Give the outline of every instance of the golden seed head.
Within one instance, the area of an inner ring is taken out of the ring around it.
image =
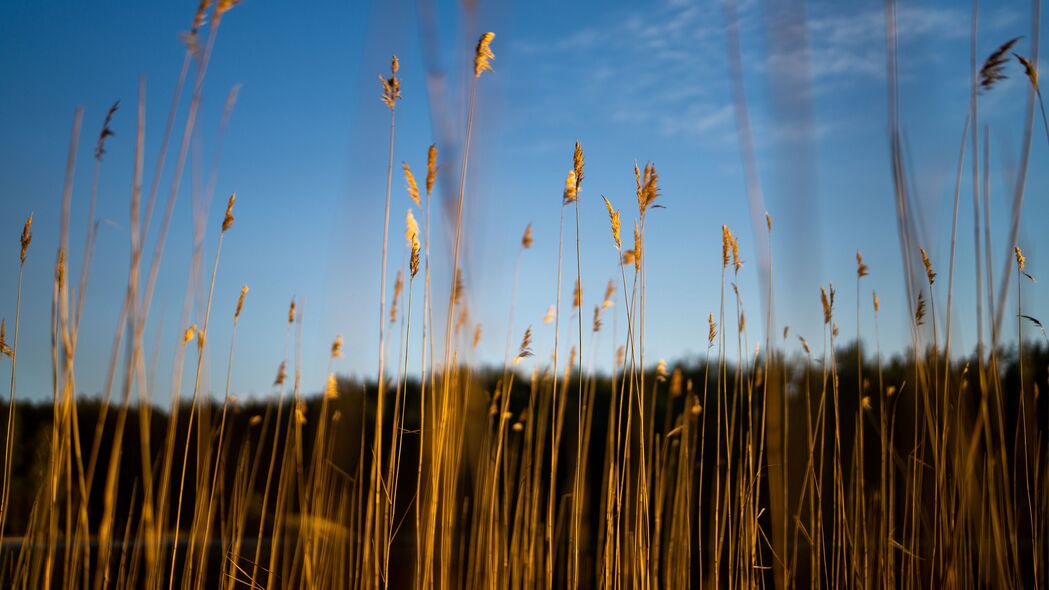
[[[602,195],[607,210],[609,215],[612,233],[614,241],[618,250],[621,250],[622,246],[621,241],[621,234],[620,212],[614,209],[608,198]]]
[[[733,263],[734,267],[736,273],[738,273],[742,266],[742,262],[741,258],[739,254],[739,246],[738,239],[733,237],[731,246]]]
[[[420,244],[417,235],[413,235],[412,237],[410,258],[409,262],[410,272],[410,276],[414,279],[418,273],[420,262]]]
[[[771,215],[767,212],[765,214],[765,218],[768,231],[771,232],[772,228],[772,219]]]
[[[732,234],[727,225],[722,225],[722,258],[723,268],[727,268],[729,261],[729,256],[732,249],[732,245],[734,241]]]
[[[0,319],[0,354],[5,355],[12,359],[13,355],[13,351],[7,343],[6,340],[6,319]]]
[[[439,168],[437,164],[437,148],[435,144],[431,144],[428,150],[427,161],[426,192],[428,198],[431,194],[434,186],[437,172]]]
[[[290,303],[289,307],[288,316],[288,323],[291,324],[295,321],[296,309],[296,305],[294,297]]]
[[[573,308],[580,308],[582,301],[582,294],[581,283],[577,277],[573,293]]]
[[[277,374],[273,385],[283,385],[286,379],[286,362],[282,361],[279,366]]]
[[[811,350],[809,344],[805,338],[799,335],[798,337],[806,354],[811,354]]]
[[[563,204],[567,205],[576,201],[578,196],[578,185],[576,181],[576,174],[574,170],[570,170],[566,178],[563,196]]]
[[[711,312],[708,317],[708,345],[712,345],[717,334],[717,325],[713,319],[713,315]]]
[[[331,358],[338,358],[342,356],[342,348],[344,340],[341,335],[336,337],[331,347]]]
[[[592,331],[596,333],[599,332],[602,326],[602,322],[600,317],[601,307],[599,306],[595,306],[594,311],[592,323]]]
[[[544,316],[543,323],[545,324],[549,324],[553,322],[555,318],[556,311],[556,307],[553,305],[551,305]]]
[[[223,233],[230,229],[234,221],[234,218],[232,214],[232,209],[234,205],[236,197],[236,193],[234,192],[229,197],[222,226],[222,231]]]
[[[183,337],[183,341],[184,345],[187,344],[195,338],[197,333],[197,326],[194,324],[185,330]]]
[[[195,13],[190,34],[195,35],[206,22],[207,15],[206,13],[212,1],[213,0],[201,0]]]
[[[475,78],[479,78],[484,71],[492,71],[490,61],[495,59],[494,53],[491,50],[490,45],[495,36],[494,32],[486,32],[481,36],[476,49],[474,64],[474,70]]]
[[[396,322],[398,307],[398,303],[403,287],[403,272],[399,269],[395,279],[393,296],[390,311],[390,323],[392,324]]]
[[[702,406],[698,403],[693,403],[690,409],[690,413],[694,416],[698,416],[702,411]]]
[[[639,176],[638,170],[635,163],[635,174],[638,185],[638,196],[639,214],[643,218],[647,210],[654,200],[659,197],[658,176],[654,164],[650,163],[646,163],[643,174]]]
[[[1014,52],[1013,54],[1022,65],[1029,80],[1035,90],[1039,90],[1038,83],[1038,72],[1033,63],[1028,59]]]
[[[262,416],[257,414],[251,417],[249,421],[249,425],[252,426],[258,426],[262,421]]]
[[[932,285],[934,282],[936,274],[933,270],[932,264],[930,259],[927,254],[924,248],[920,248],[920,253],[922,260],[923,266],[924,266],[929,284]]]
[[[583,179],[584,155],[580,143],[576,141],[574,149],[573,160],[573,168],[575,173],[577,192]]]
[[[870,396],[863,396],[861,399],[861,408],[866,411],[871,410],[872,406]]]
[[[477,348],[480,342],[482,334],[482,323],[477,323],[474,330],[472,344],[473,348]]]
[[[824,321],[825,324],[830,324],[832,320],[833,305],[834,291],[832,285],[830,287],[830,293],[828,296],[828,291],[824,287],[820,286],[820,294],[821,304],[823,309]]]
[[[521,241],[521,245],[523,249],[528,249],[532,246],[533,242],[532,233],[532,226],[530,222],[526,227],[523,235]]]
[[[615,282],[611,279],[607,283],[601,308],[604,309],[614,306],[613,298],[615,293]]]
[[[622,251],[621,260],[622,265],[633,265],[635,262],[634,250],[628,250]]]
[[[241,313],[246,295],[249,289],[247,285],[243,285],[239,295],[234,316],[234,320],[238,319]]]
[[[381,99],[392,111],[396,106],[396,102],[401,99],[399,81],[397,74],[399,67],[399,61],[395,54],[391,60],[391,74],[389,78],[379,75],[380,82],[383,88]]]
[[[887,397],[891,397],[895,394],[897,390],[896,386],[892,385],[891,385],[887,387],[886,392]]]
[[[839,330],[838,325],[836,322],[832,322],[832,336],[836,338],[838,336]]]
[[[60,291],[64,284],[66,265],[66,253],[64,249],[60,249],[58,253],[58,257],[56,261],[55,270],[55,282],[57,287],[58,287]]]
[[[412,200],[416,205],[421,207],[421,203],[418,186],[415,178],[409,166],[406,162],[402,162],[402,167],[404,172],[406,183],[407,192]]]
[[[666,365],[666,359],[660,358],[657,364],[656,372],[657,374],[657,379],[660,381],[665,381],[667,376]]]
[[[334,373],[330,373],[327,380],[324,392],[324,397],[327,399],[336,399],[338,396],[338,386],[336,377]]]
[[[739,317],[739,319],[738,328],[740,332],[743,332],[745,328],[745,313],[741,310]]]
[[[20,240],[21,247],[20,254],[20,263],[24,263],[27,251],[32,239],[32,235],[31,230],[33,218],[33,214],[31,212],[25,223]]]
[[[868,266],[864,263],[863,258],[861,253],[858,249],[856,253],[857,269],[857,277],[861,278],[868,275]]]
[[[872,291],[873,305],[875,313],[879,312],[880,306],[880,301],[876,291]]]
[[[406,230],[405,234],[406,242],[410,247],[417,240],[419,229],[418,225],[411,208],[408,208],[406,214]]]
[[[218,0],[218,2],[215,11],[215,19],[216,23],[219,21],[223,14],[231,9],[235,5],[239,4],[240,0]]]
[[[1018,270],[1022,271],[1025,266],[1026,259],[1023,254],[1021,249],[1017,246],[1014,247],[1014,252],[1018,267]]]

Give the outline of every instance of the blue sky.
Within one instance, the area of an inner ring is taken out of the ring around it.
[[[721,224],[728,224],[740,239],[745,264],[740,276],[751,346],[762,339],[758,268],[731,93],[724,12],[720,2],[485,3],[471,11],[454,2],[435,2],[432,27],[422,27],[417,2],[247,2],[229,12],[219,30],[189,163],[183,177],[146,342],[156,399],[167,399],[190,259],[193,203],[218,155],[216,190],[209,209],[204,265],[210,271],[225,198],[237,191],[236,224],[224,241],[215,294],[208,360],[212,392],[222,393],[232,312],[241,284],[251,287],[239,329],[231,391],[240,396],[265,396],[284,352],[286,307],[294,295],[303,310],[303,389],[317,391],[325,380],[330,342],[343,334],[346,353],[333,366],[341,374],[372,378],[377,370],[377,297],[389,119],[375,75],[387,71],[390,53],[400,55],[403,99],[398,107],[394,164],[406,161],[421,174],[427,146],[439,136],[454,147],[465,131],[465,99],[473,48],[481,31],[496,31],[494,71],[481,79],[467,190],[466,275],[473,319],[484,326],[476,360],[498,364],[503,358],[515,262],[524,225],[533,223],[535,246],[523,254],[512,340],[533,325],[537,358],[549,359],[554,333],[541,319],[554,300],[561,191],[577,138],[586,150],[587,164],[580,205],[585,328],[609,278],[619,276],[600,194],[624,210],[624,228],[634,221],[633,162],[654,161],[660,171],[662,196],[648,218],[648,297],[646,359],[679,359],[704,354],[707,314],[719,306]],[[101,390],[127,275],[129,202],[138,82],[146,81],[146,181],[148,185],[184,49],[176,34],[187,29],[196,3],[64,2],[46,1],[6,5],[0,28],[0,235],[10,236],[0,262],[0,311],[12,336],[18,237],[26,214],[35,214],[34,239],[25,273],[18,396],[42,400],[50,394],[49,312],[65,160],[74,108],[85,108],[73,201],[72,274],[78,277],[93,167],[91,151],[107,107],[121,99],[102,170],[97,214],[102,223],[89,283],[77,363],[77,390],[92,396]],[[839,294],[838,321],[843,341],[855,336],[855,250],[861,249],[872,273],[861,283],[862,334],[873,335],[870,289],[882,298],[882,348],[900,351],[909,341],[888,151],[884,6],[876,3],[814,2],[777,14],[778,2],[743,1],[738,6],[745,87],[766,209],[773,215],[776,335],[787,325],[817,345],[822,340],[818,286],[833,280]],[[924,243],[940,273],[934,293],[943,322],[957,145],[969,101],[969,6],[923,0],[899,5],[901,107]],[[1011,191],[1020,154],[1026,81],[1012,62],[1009,79],[981,98],[981,125],[989,125],[995,283],[1005,256]],[[975,347],[971,182],[967,150],[960,214],[955,302],[955,350]],[[1049,151],[1036,127],[1020,237],[1032,274],[1039,278]],[[1016,48],[1030,53],[1030,7],[1003,1],[980,5],[979,61],[1009,37],[1028,35]],[[448,248],[442,209],[454,196],[458,168],[446,161],[434,203],[434,290],[439,303],[448,291]],[[389,281],[404,262],[403,219],[410,202],[395,167]],[[594,348],[586,335],[585,358],[607,368],[613,355],[612,324],[624,338],[621,293]],[[564,301],[570,301],[574,270],[574,216],[567,217]],[[1025,311],[1043,319],[1049,309],[1040,284],[1024,286]],[[235,84],[241,87],[220,151],[216,149],[223,103]],[[446,88],[443,103],[427,87],[426,63],[440,65]],[[800,17],[808,54],[779,49]],[[562,338],[572,342],[575,320],[564,313]],[[1015,339],[1012,307],[1008,308],[1003,337]],[[171,179],[171,157],[160,187],[163,200]],[[176,128],[181,129],[189,99],[184,95]],[[421,316],[421,286],[416,284],[416,322]]]

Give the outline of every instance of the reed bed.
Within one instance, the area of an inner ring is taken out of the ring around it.
[[[19,338],[30,327],[20,324],[23,269],[43,260],[32,244],[32,214],[27,212],[18,249],[17,297],[12,320],[0,322],[0,351],[10,365],[0,506],[0,581],[4,587],[125,588],[386,588],[987,587],[1045,587],[1049,522],[1049,407],[1041,393],[1049,389],[1049,340],[1040,321],[1023,311],[1026,299],[1040,296],[1013,231],[1007,244],[991,243],[986,188],[981,216],[979,168],[977,98],[1005,76],[1013,54],[1040,105],[1036,60],[1017,53],[1019,38],[999,46],[973,74],[971,107],[962,129],[949,260],[934,260],[912,231],[896,118],[892,118],[894,179],[908,308],[890,312],[909,319],[912,346],[893,357],[882,354],[879,328],[883,313],[877,293],[864,290],[880,273],[856,251],[856,326],[873,317],[875,334],[840,334],[834,285],[813,286],[811,305],[823,309],[823,333],[791,338],[789,326],[774,334],[773,219],[767,214],[758,244],[768,246],[764,328],[755,333],[744,312],[745,242],[725,225],[720,236],[698,236],[695,255],[721,261],[721,296],[695,334],[705,356],[690,363],[646,360],[646,276],[649,266],[646,232],[659,232],[660,176],[654,164],[634,165],[636,206],[601,196],[608,217],[586,213],[597,198],[583,193],[585,151],[578,141],[570,151],[561,202],[557,259],[551,263],[553,350],[533,351],[533,327],[520,331],[515,308],[521,259],[534,255],[532,225],[525,226],[514,266],[503,367],[481,367],[468,363],[483,331],[469,320],[470,292],[462,261],[475,110],[494,71],[494,33],[484,33],[475,48],[469,85],[464,148],[458,160],[443,167],[435,145],[427,151],[423,186],[403,161],[405,195],[394,189],[395,120],[401,94],[398,57],[393,57],[379,96],[390,116],[380,269],[377,373],[371,382],[338,377],[343,337],[332,340],[325,389],[314,396],[302,389],[303,311],[293,298],[286,318],[254,318],[246,284],[233,310],[212,310],[223,240],[236,240],[235,197],[231,195],[218,226],[209,230],[206,213],[194,224],[195,268],[200,268],[204,235],[218,233],[202,312],[187,304],[169,392],[158,391],[148,370],[142,341],[218,25],[237,2],[202,0],[194,18],[150,189],[143,194],[145,83],[138,99],[130,230],[131,264],[103,397],[83,400],[76,389],[77,339],[93,245],[92,213],[77,286],[68,277],[70,208],[83,113],[77,110],[71,135],[51,301],[52,400],[49,406],[20,402],[15,388]],[[967,133],[971,136],[977,316],[981,345],[968,357],[952,351],[953,298],[957,217]],[[283,354],[268,402],[240,402],[229,388],[237,360],[236,327],[245,320],[269,322],[284,330]],[[586,300],[582,244],[599,240],[612,247],[617,271],[600,299]],[[454,231],[450,258],[430,252],[431,198],[442,174],[453,174],[449,225]],[[157,235],[149,232],[184,82],[196,74]],[[231,321],[222,399],[206,396],[202,369],[212,354],[209,325]],[[1018,339],[1013,347],[1002,341],[1000,319],[1010,288],[993,291],[992,255],[1003,248],[1010,257],[1002,281],[1015,277]],[[403,263],[390,256],[390,211],[406,208]],[[107,112],[95,149],[92,209],[113,120],[117,104]],[[565,240],[575,238],[575,277],[564,276]],[[597,371],[600,344],[612,344],[612,372]],[[432,289],[431,274],[440,270],[452,280],[447,294]],[[186,392],[180,380],[188,355],[195,380]],[[434,329],[435,308],[447,304],[443,335]],[[946,303],[935,269],[947,264]],[[142,267],[147,237],[156,245],[150,265]],[[571,305],[562,305],[563,282],[573,283]],[[152,403],[167,392],[172,402],[166,412]],[[393,298],[387,298],[387,271],[394,271]],[[632,244],[624,244],[623,225],[633,230]],[[195,208],[207,213],[210,195]],[[594,306],[588,331],[583,315]]]

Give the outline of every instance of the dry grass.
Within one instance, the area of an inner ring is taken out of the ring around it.
[[[47,459],[30,470],[39,487],[13,490],[19,429],[16,384],[23,269],[34,262],[30,213],[20,239],[17,296],[9,341],[7,320],[0,321],[0,351],[11,363],[0,510],[0,579],[5,587],[180,588],[228,587],[598,588],[1044,586],[1049,503],[1044,386],[1045,351],[1018,339],[1015,354],[1003,347],[994,319],[1006,307],[1007,290],[993,293],[989,218],[980,234],[979,169],[973,164],[977,304],[987,306],[991,345],[966,361],[951,355],[953,297],[958,204],[967,131],[976,157],[976,93],[996,88],[1019,38],[999,46],[973,74],[972,109],[963,125],[948,268],[945,334],[938,334],[934,261],[913,235],[897,139],[893,151],[902,259],[906,278],[911,346],[906,356],[884,363],[880,340],[881,302],[873,290],[874,352],[857,332],[854,347],[841,346],[834,286],[818,287],[823,317],[822,352],[799,334],[800,353],[784,326],[782,342],[773,341],[772,217],[765,213],[760,257],[768,261],[764,343],[749,334],[742,280],[747,244],[722,226],[720,302],[695,333],[707,346],[702,364],[645,363],[647,263],[646,231],[658,231],[659,175],[654,164],[634,165],[636,209],[625,214],[604,196],[617,273],[599,301],[584,302],[582,255],[584,236],[585,213],[583,148],[576,142],[561,198],[554,304],[543,321],[555,330],[548,361],[535,353],[531,325],[516,342],[515,311],[521,260],[534,246],[532,224],[525,227],[515,261],[502,370],[486,370],[467,362],[484,334],[469,318],[470,295],[461,264],[474,112],[483,73],[492,71],[494,33],[484,33],[476,46],[456,193],[451,257],[438,260],[451,278],[443,338],[433,330],[435,293],[431,290],[430,203],[440,166],[435,145],[428,149],[424,195],[406,162],[405,257],[386,298],[396,112],[401,90],[397,57],[381,80],[381,100],[390,113],[378,313],[378,369],[373,387],[337,378],[344,338],[332,340],[323,393],[312,399],[301,389],[303,308],[291,300],[271,403],[247,406],[231,393],[238,323],[253,316],[245,284],[233,310],[223,398],[209,401],[202,382],[211,347],[209,328],[223,239],[235,239],[233,194],[221,218],[205,305],[200,317],[185,315],[167,413],[152,406],[157,392],[144,356],[143,335],[218,24],[236,2],[204,0],[195,13],[151,188],[143,196],[145,87],[139,97],[130,229],[131,264],[103,398],[95,407],[75,395],[77,338],[93,245],[91,218],[78,286],[68,282],[70,205],[82,112],[73,120],[51,301],[52,405],[38,453]],[[194,65],[196,76],[159,232],[148,233],[184,81]],[[561,341],[565,208],[575,215],[576,271],[569,314],[578,321],[575,340]],[[1014,238],[1006,247],[1017,272],[1017,330],[1040,321],[1023,313],[1028,261]],[[878,277],[856,251],[856,326],[864,320],[861,283]],[[117,106],[113,104],[94,147],[96,187]],[[186,404],[181,379],[186,353],[195,353],[194,382]],[[1037,63],[1015,55],[1039,100]],[[595,369],[602,342],[612,343],[612,373]],[[148,273],[140,266],[147,237],[156,245]],[[624,251],[620,225],[633,222],[633,247]],[[198,265],[207,222],[193,227]],[[25,510],[12,531],[12,491]],[[698,255],[718,259],[713,235]],[[583,325],[584,304],[595,307],[588,332]],[[910,278],[920,259],[926,280]],[[95,429],[80,426],[90,414]]]

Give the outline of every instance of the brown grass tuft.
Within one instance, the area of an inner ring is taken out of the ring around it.
[[[474,64],[474,70],[475,78],[478,78],[485,71],[493,71],[489,60],[495,60],[494,54],[491,50],[490,45],[495,36],[494,32],[486,32],[481,36],[476,49]]]

